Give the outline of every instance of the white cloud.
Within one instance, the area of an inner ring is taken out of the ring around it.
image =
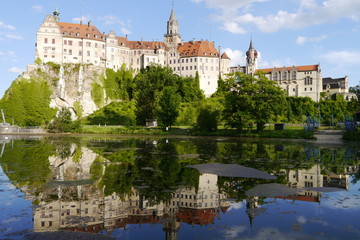
[[[242,51],[238,50],[234,50],[229,48],[225,48],[223,51],[228,55],[231,60],[231,64],[234,66],[240,65],[243,66],[246,64],[246,57],[244,53]]]
[[[4,22],[0,21],[0,28],[3,28],[9,30],[15,30],[15,27],[11,25],[5,24]]]
[[[296,42],[298,45],[302,45],[306,43],[307,42],[319,42],[324,40],[328,38],[328,36],[326,35],[322,35],[318,37],[312,37],[298,36],[296,40]]]
[[[360,51],[358,50],[341,50],[339,51],[330,51],[326,53],[320,55],[320,58],[323,59],[328,62],[333,64],[346,65],[359,65],[360,63]]]
[[[8,68],[8,72],[20,74],[25,71],[25,70],[15,67],[13,67],[9,69]]]
[[[72,20],[74,23],[78,23],[83,22],[81,23],[86,24],[91,20],[90,16],[82,16],[80,17],[72,18]]]
[[[104,22],[105,25],[115,25],[119,26],[119,28],[122,34],[127,35],[132,33],[130,29],[131,29],[131,25],[130,21],[125,22],[120,19],[116,16],[112,15],[105,15],[107,16],[99,17],[98,18],[99,21]]]
[[[43,10],[43,6],[39,5],[35,5],[31,7],[32,10],[38,12],[42,12]]]
[[[18,40],[23,39],[23,37],[19,35],[9,34],[7,34],[6,37],[10,39],[13,39]]]
[[[354,21],[359,21],[360,17],[360,0],[329,0],[320,2],[316,0],[301,0],[297,8],[291,11],[285,10],[279,10],[266,16],[256,16],[249,10],[252,5],[259,4],[267,0],[245,0],[241,1],[237,0],[191,0],[196,3],[205,2],[207,7],[221,10],[221,14],[215,20],[222,22],[224,30],[237,34],[242,34],[246,32],[244,28],[239,25],[244,26],[255,25],[261,32],[271,33],[276,32],[281,29],[288,29],[301,28],[336,21],[336,20],[345,18]],[[256,9],[255,6],[253,12],[256,13]]]

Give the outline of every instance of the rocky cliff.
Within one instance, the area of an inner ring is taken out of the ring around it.
[[[22,76],[15,81],[21,81],[24,79],[32,79],[36,78],[45,80],[53,90],[50,99],[50,107],[60,109],[63,107],[69,108],[72,113],[72,118],[75,119],[89,115],[107,103],[105,90],[102,87],[105,73],[105,69],[97,66],[89,65],[71,64],[59,65],[52,63],[48,63],[44,64],[37,64],[29,65],[27,71]]]

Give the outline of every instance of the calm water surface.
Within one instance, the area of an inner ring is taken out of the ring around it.
[[[349,144],[325,145],[308,141],[255,141],[220,138],[38,138],[24,139],[1,136],[0,141],[0,239],[71,239],[76,237],[80,239],[267,239],[360,239],[360,193],[359,146]],[[235,167],[229,163],[259,170],[271,175],[276,179],[262,179],[256,174],[244,178],[240,172],[234,177]],[[188,166],[218,163],[216,169],[200,171]],[[59,236],[56,231],[66,231]]]

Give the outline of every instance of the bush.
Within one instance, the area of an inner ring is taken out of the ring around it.
[[[67,108],[62,108],[59,113],[57,117],[50,123],[48,128],[50,133],[51,132],[55,133],[62,132],[81,132],[81,122],[78,120],[73,122],[71,119],[71,113],[69,109]]]
[[[118,125],[133,126],[136,124],[135,107],[134,102],[130,101],[124,101],[120,102],[114,102],[108,105],[103,108],[96,111],[92,114],[87,117],[88,124],[96,125],[100,124],[105,125]]]

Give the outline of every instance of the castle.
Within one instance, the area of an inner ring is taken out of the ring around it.
[[[36,53],[35,57],[40,59],[44,62],[53,62],[59,64],[72,63],[91,64],[117,70],[123,65],[128,69],[132,69],[137,73],[142,69],[154,63],[163,66],[168,66],[172,68],[175,74],[186,77],[195,77],[197,71],[200,78],[200,87],[206,96],[209,96],[216,91],[219,77],[230,72],[230,60],[226,53],[221,54],[215,47],[213,42],[207,41],[195,41],[183,42],[179,30],[179,24],[176,18],[174,9],[172,9],[170,17],[167,23],[167,30],[163,42],[157,41],[130,41],[127,37],[118,37],[112,30],[108,34],[102,33],[93,25],[91,21],[86,24],[79,23],[79,24],[60,22],[59,13],[57,10],[51,15],[47,15],[37,33]]]
[[[112,31],[107,34],[100,32],[90,21],[86,24],[78,23],[79,24],[60,22],[59,13],[56,9],[52,15],[47,15],[37,33],[36,52],[35,57],[40,59],[44,62],[53,62],[59,64],[71,63],[78,64],[92,64],[96,66],[118,70],[124,65],[128,69],[132,69],[135,74],[152,63],[170,67],[174,73],[184,77],[195,77],[198,72],[200,87],[206,96],[211,96],[217,89],[219,77],[224,77],[227,73],[240,72],[253,75],[258,72],[263,72],[267,78],[274,81],[285,90],[288,96],[309,97],[315,101],[320,101],[320,92],[337,93],[342,94],[346,100],[357,97],[348,91],[348,77],[334,79],[330,78],[323,79],[320,64],[301,66],[294,66],[264,69],[258,69],[257,63],[258,53],[255,49],[251,40],[249,49],[246,53],[246,66],[230,67],[231,61],[225,52],[221,54],[220,49],[216,49],[214,42],[206,41],[195,41],[183,42],[179,30],[179,24],[176,18],[174,9],[172,9],[167,25],[167,31],[164,35],[164,41],[130,41],[127,36],[119,37]]]

